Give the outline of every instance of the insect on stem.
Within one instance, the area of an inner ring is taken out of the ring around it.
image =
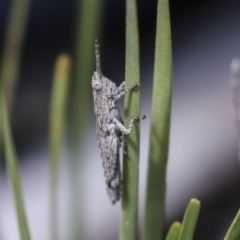
[[[123,135],[129,135],[131,132],[135,121],[144,119],[146,116],[140,117],[138,116],[132,117],[129,127],[127,128],[123,125],[123,121],[118,110],[117,104],[119,99],[139,85],[135,85],[127,89],[124,82],[118,87],[116,84],[102,74],[101,70],[100,59],[100,48],[96,39],[95,41],[96,70],[93,74],[91,85],[92,85],[94,102],[94,110],[96,117],[96,131],[99,142],[99,146],[101,150],[101,154],[103,161],[104,173],[106,178],[107,192],[109,197],[112,204],[116,203],[120,199],[121,193],[121,179],[120,156],[119,152],[124,142]]]

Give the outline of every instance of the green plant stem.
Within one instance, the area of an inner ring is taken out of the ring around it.
[[[0,73],[0,83],[3,88],[4,86],[5,97],[6,95],[7,106],[11,109],[12,104],[14,95],[15,88],[17,81],[19,70],[20,60],[20,56],[26,29],[27,24],[27,20],[29,13],[30,0],[12,0],[10,12],[8,20],[6,32],[2,54],[1,58]],[[0,114],[0,160],[2,156],[1,152],[2,148],[2,117]]]
[[[192,240],[194,235],[195,229],[197,223],[198,217],[200,210],[200,202],[196,199],[191,199],[189,203],[185,212],[184,217],[182,224],[182,226],[180,231],[178,240]]]
[[[49,132],[50,143],[50,199],[51,206],[50,204],[51,228],[51,239],[55,240],[59,239],[57,225],[58,227],[58,214],[57,207],[58,203],[57,198],[58,188],[59,170],[60,160],[61,146],[64,130],[64,125],[66,116],[65,111],[67,96],[68,83],[69,77],[70,59],[68,55],[64,54],[57,59],[54,74],[54,78],[52,92],[51,100],[50,121],[50,134]]]
[[[239,240],[240,236],[240,210],[239,210],[230,227],[227,232],[225,238],[224,236],[224,240]]]
[[[1,110],[0,114],[1,113],[3,121],[3,130],[4,150],[6,158],[7,171],[10,178],[13,190],[15,203],[17,214],[18,222],[21,238],[21,240],[31,240],[29,231],[25,212],[24,207],[22,193],[20,176],[19,175],[19,169],[17,160],[16,151],[14,146],[12,134],[11,132],[9,119],[8,115],[7,106],[3,92],[3,88],[0,91]]]
[[[84,232],[84,220],[83,222],[84,209],[83,205],[84,199],[82,192],[83,180],[82,164],[85,157],[85,138],[84,137],[89,128],[90,113],[93,112],[91,86],[91,79],[94,69],[94,40],[99,37],[101,30],[101,25],[103,12],[104,0],[79,0],[77,8],[76,30],[76,34],[74,41],[73,68],[72,74],[73,84],[71,110],[70,116],[71,124],[70,123],[72,155],[70,170],[70,224],[70,234],[69,239],[76,240],[86,239]]]
[[[151,119],[149,157],[146,204],[143,235],[143,240],[162,240],[163,231],[165,199],[166,183],[165,184],[166,171],[168,156],[170,121],[171,106],[172,84],[172,62],[171,39],[170,23],[169,8],[169,4],[168,0],[158,0],[156,37],[155,54],[154,75]]]
[[[140,124],[138,121],[134,127],[131,134],[125,138],[126,146],[126,154],[124,154],[123,169],[122,196],[122,205],[121,222],[120,239],[125,240],[129,239],[133,240],[137,238],[138,196],[139,165],[140,134],[139,130]],[[136,0],[127,0],[126,3],[126,68],[125,72],[126,88],[130,87],[136,84],[140,84],[139,55],[139,40],[138,31],[137,8]],[[126,127],[133,116],[138,116],[140,113],[140,92],[138,88],[137,90],[127,94],[125,97],[124,108],[124,121]]]
[[[1,63],[0,76],[0,80],[3,84],[6,99],[8,106],[11,106],[11,102],[13,101],[14,92],[19,71],[20,60],[20,56],[24,38],[25,36],[26,29],[28,16],[29,14],[30,0],[13,0],[12,3],[10,12],[5,40],[2,57]]]
[[[180,222],[174,222],[170,227],[166,237],[166,240],[178,240],[179,232],[180,232],[181,224]]]

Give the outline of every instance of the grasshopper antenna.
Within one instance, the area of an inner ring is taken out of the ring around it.
[[[95,39],[95,50],[96,66],[96,70],[99,76],[101,77],[102,75],[101,69],[100,54],[100,47],[98,43],[97,39]]]

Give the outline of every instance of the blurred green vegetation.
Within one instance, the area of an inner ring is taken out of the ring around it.
[[[21,240],[29,240],[31,239],[30,235],[26,216],[24,206],[22,193],[21,182],[19,171],[18,162],[17,158],[11,130],[10,126],[9,115],[7,109],[7,105],[4,94],[3,88],[1,88],[0,93],[0,105],[2,118],[3,122],[2,121],[3,133],[4,151],[6,159],[7,171],[8,174],[10,179],[13,191],[15,204],[17,215],[19,228],[20,232]]]
[[[10,125],[9,115],[14,99],[14,95],[19,75],[21,51],[25,36],[30,5],[30,0],[12,0],[6,31],[5,39],[2,52],[0,70],[0,161],[2,156],[2,150],[4,145],[4,153],[6,160],[7,171],[10,178],[13,190],[16,209],[21,240],[29,240],[31,239],[27,222],[24,206],[20,179],[17,158]]]
[[[49,143],[50,141],[50,207],[51,215],[50,213],[51,220],[51,224],[50,228],[51,232],[51,239],[55,240],[59,239],[58,230],[58,221],[59,217],[58,212],[58,198],[57,196],[58,192],[59,170],[60,163],[61,149],[63,138],[65,127],[64,129],[65,124],[66,114],[67,96],[69,81],[70,58],[67,54],[63,54],[58,57],[56,62],[53,81],[52,93],[51,97],[50,120]]]
[[[83,170],[83,163],[86,158],[87,154],[84,150],[86,148],[85,141],[86,133],[90,127],[90,113],[93,107],[92,103],[91,86],[91,79],[94,69],[94,45],[95,39],[100,39],[104,5],[105,0],[77,0],[77,6],[75,32],[73,47],[72,66],[71,83],[72,87],[70,91],[70,108],[69,119],[71,152],[70,165],[70,204],[69,208],[70,214],[70,234],[69,239],[74,240],[78,240],[85,239],[85,223],[83,215],[86,214],[84,206],[85,202],[82,190],[84,185]]]

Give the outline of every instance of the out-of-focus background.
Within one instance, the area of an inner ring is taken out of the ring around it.
[[[173,220],[182,220],[184,210],[190,198],[196,197],[201,200],[201,211],[194,239],[215,240],[222,239],[240,206],[240,174],[237,156],[237,134],[235,128],[235,118],[229,81],[229,64],[234,57],[240,56],[240,32],[239,28],[240,16],[240,1],[235,0],[204,1],[170,0],[172,31],[173,55],[173,92],[170,152],[167,174],[166,229]],[[57,56],[64,51],[73,54],[73,48],[77,1],[62,0],[56,1],[32,0],[24,44],[21,57],[21,69],[16,92],[12,118],[13,131],[21,168],[25,202],[31,233],[34,240],[49,239],[48,221],[49,166],[48,131],[50,94],[54,64]],[[83,194],[85,239],[94,240],[111,240],[118,239],[120,208],[120,203],[112,206],[106,194],[105,183],[99,149],[95,134],[95,125],[93,111],[91,109],[90,126],[85,137],[85,156],[82,166],[83,181],[81,185]],[[141,81],[142,113],[148,116],[141,126],[141,143],[139,225],[140,232],[143,219],[148,149],[151,96],[153,69],[157,0],[138,0],[141,61]],[[105,0],[104,14],[100,44],[101,48],[102,70],[105,75],[119,84],[124,80],[125,43],[125,1],[115,0],[116,1]],[[19,239],[12,194],[3,164],[0,179],[0,240]],[[69,177],[69,143],[67,137],[64,142],[60,180],[60,224],[61,240],[68,239]],[[2,49],[11,0],[0,0],[0,45]]]

